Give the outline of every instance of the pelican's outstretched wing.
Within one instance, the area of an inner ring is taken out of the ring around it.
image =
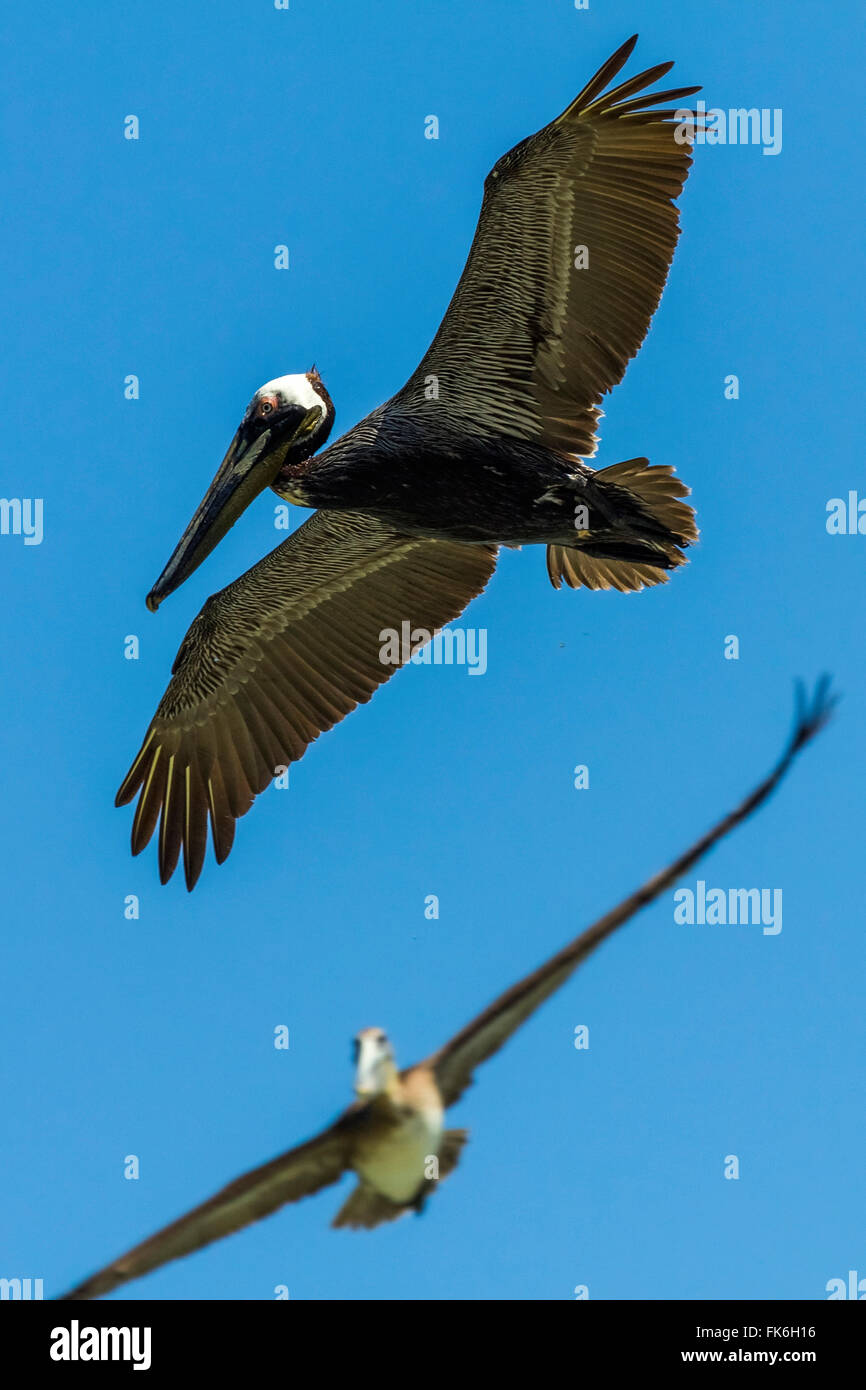
[[[578,965],[605,939],[677,881],[720,840],[758,808],[767,799],[785,775],[800,750],[818,733],[829,717],[836,701],[829,696],[829,680],[822,678],[810,703],[800,695],[794,732],[784,752],[774,769],[744,800],[674,862],[652,878],[534,972],[505,992],[442,1048],[425,1061],[432,1068],[446,1106],[455,1102],[471,1082],[474,1069],[497,1051],[538,1006],[567,980]]]
[[[268,1215],[284,1205],[301,1199],[337,1182],[349,1165],[353,1132],[363,1120],[366,1106],[355,1102],[329,1128],[311,1140],[238,1178],[208,1200],[137,1246],[64,1295],[63,1300],[84,1300],[98,1297],[169,1262],[193,1252]]]
[[[674,64],[662,63],[605,92],[605,88],[623,67],[636,43],[635,35],[612,56],[559,117],[505,154],[488,175],[476,232],[461,279],[431,347],[410,380],[385,409],[390,413],[444,411],[458,418],[463,432],[535,440],[584,458],[594,454],[600,397],[621,380],[629,360],[637,353],[661,296],[679,232],[675,204],[691,163],[685,120],[674,120],[676,108],[654,109],[659,102],[678,103],[701,88],[692,86],[647,94],[644,89],[667,73]],[[424,393],[430,377],[438,379],[438,396],[432,405]]]
[[[182,849],[187,887],[192,888],[202,870],[209,818],[216,857],[222,863],[231,849],[235,824],[282,767],[301,757],[309,743],[364,701],[409,657],[406,646],[386,642],[385,630],[434,632],[453,619],[483,590],[496,565],[496,547],[415,538],[397,533],[365,513],[320,511],[247,573],[208,600],[187,633],[174,664],[172,678],[136,758],[116,797],[119,806],[140,793],[132,830],[133,854],[146,847],[160,818],[158,849],[161,882],[171,877]]]

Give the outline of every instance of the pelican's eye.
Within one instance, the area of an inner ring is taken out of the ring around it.
[[[276,399],[272,397],[268,397],[261,400],[258,404],[256,413],[261,418],[269,416],[277,407]]]

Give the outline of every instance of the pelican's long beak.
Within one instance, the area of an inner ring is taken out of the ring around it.
[[[250,443],[246,443],[243,425],[234,437],[213,481],[159,578],[146,599],[147,608],[155,612],[161,602],[184,582],[209,554],[253,500],[274,481],[284,460],[288,445],[269,448],[272,431],[266,430]]]

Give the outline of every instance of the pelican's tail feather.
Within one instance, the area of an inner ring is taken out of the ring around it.
[[[549,545],[547,549],[548,574],[556,589],[564,582],[571,588],[613,589],[626,593],[666,582],[669,571],[685,563],[683,550],[699,538],[693,509],[681,499],[690,492],[669,466],[653,466],[643,457],[610,466],[584,478],[577,496],[574,545]],[[580,516],[580,501],[584,501],[585,518]]]
[[[379,1193],[362,1179],[338,1212],[332,1223],[333,1228],[368,1229],[393,1220],[410,1211],[420,1212],[439,1181],[448,1176],[458,1164],[462,1149],[468,1138],[468,1131],[464,1129],[444,1130],[438,1150],[438,1177],[425,1180],[415,1197],[405,1204],[394,1203]]]
[[[393,1203],[361,1180],[340,1209],[332,1222],[333,1228],[370,1229],[386,1222],[394,1220],[410,1210],[411,1206]]]

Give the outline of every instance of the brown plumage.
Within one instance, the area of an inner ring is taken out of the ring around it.
[[[301,757],[310,742],[369,697],[398,667],[380,660],[382,629],[395,627],[411,612],[414,626],[434,632],[455,617],[484,587],[495,566],[495,549],[401,536],[371,516],[321,511],[245,575],[209,600],[189,631],[175,661],[172,678],[137,758],[118,793],[117,805],[125,804],[141,791],[131,834],[134,855],[147,845],[160,818],[158,845],[160,877],[164,884],[174,871],[182,848],[187,885],[192,888],[202,870],[209,820],[218,863],[231,849],[235,823],[284,766]]]
[[[269,484],[279,495],[319,512],[262,562],[207,602],[180,649],[172,680],[116,802],[140,796],[132,830],[132,853],[140,853],[158,826],[159,877],[166,882],[182,856],[189,889],[200,875],[210,827],[218,863],[231,849],[235,824],[280,768],[301,757],[308,744],[369,696],[396,668],[380,661],[380,632],[408,623],[432,633],[457,616],[491,577],[499,545],[545,544],[553,585],[635,591],[665,582],[697,535],[687,490],[671,469],[637,458],[596,471],[581,461],[595,454],[599,405],[640,347],[660,298],[679,232],[676,202],[692,160],[673,107],[699,88],[646,92],[673,64],[660,64],[605,91],[634,48],[634,38],[620,48],[560,116],[499,159],[486,181],[478,223],[466,265],[433,343],[404,388],[322,453],[335,411],[318,373],[278,379],[257,391],[220,471],[148,600],[153,609],[201,562],[256,493]]]
[[[497,431],[585,458],[595,455],[599,401],[622,378],[630,359],[637,354],[659,303],[679,233],[676,205],[692,162],[689,144],[677,139],[676,110],[657,103],[682,101],[701,89],[697,85],[650,93],[644,90],[672,70],[673,62],[659,64],[604,92],[636,47],[636,35],[612,56],[558,118],[504,155],[487,176],[477,230],[460,280],[435,338],[411,379],[390,405],[415,409],[430,375],[440,378],[446,408],[459,416],[461,429],[487,436]],[[586,247],[587,269],[575,268],[576,249]]]
[[[525,978],[506,991],[444,1045],[420,1063],[398,1073],[389,1042],[380,1029],[365,1029],[358,1037],[359,1056],[356,1086],[360,1098],[319,1135],[242,1177],[66,1294],[67,1299],[91,1299],[248,1225],[287,1204],[335,1183],[349,1170],[360,1179],[333,1221],[335,1227],[370,1228],[422,1207],[437,1184],[455,1168],[467,1137],[466,1130],[444,1130],[443,1115],[471,1084],[476,1067],[494,1055],[539,1006],[565,983],[578,966],[605,940],[687,873],[709,850],[763,804],[785,776],[797,755],[826,724],[835,703],[824,677],[809,702],[800,691],[794,733],[770,774],[733,810],[675,860]]]

